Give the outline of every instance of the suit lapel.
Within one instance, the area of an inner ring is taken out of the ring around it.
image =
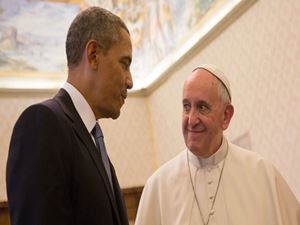
[[[64,89],[60,89],[58,93],[54,98],[60,105],[67,116],[72,122],[73,127],[76,133],[79,138],[84,144],[90,155],[105,185],[106,190],[109,196],[110,201],[118,222],[121,225],[120,218],[119,209],[118,211],[117,203],[113,195],[111,187],[100,155],[90,135],[78,113],[75,108],[71,99],[68,93]],[[116,179],[114,171],[114,186],[117,190],[114,192],[119,192],[120,189],[115,186],[115,181]],[[115,193],[116,198],[119,197],[120,193]],[[113,169],[112,165],[111,166]],[[119,200],[118,203],[119,205]]]

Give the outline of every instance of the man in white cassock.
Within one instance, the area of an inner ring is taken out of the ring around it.
[[[182,122],[182,130],[187,149],[165,164],[154,173],[148,180],[145,185],[140,202],[135,225],[254,225],[300,225],[300,205],[283,178],[272,164],[254,152],[243,149],[229,142],[222,132],[227,129],[234,112],[231,102],[231,94],[229,82],[222,72],[213,65],[201,65],[194,70],[184,83],[182,103],[183,107]]]

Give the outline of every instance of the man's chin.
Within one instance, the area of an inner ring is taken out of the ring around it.
[[[115,120],[115,119],[119,118],[120,114],[120,110],[116,110],[116,111],[112,113],[111,118]]]
[[[195,155],[199,157],[203,157],[207,154],[200,146],[192,144],[191,142],[189,145],[188,143],[188,149]]]
[[[114,109],[116,110],[112,110],[108,111],[108,109],[105,113],[101,114],[103,115],[102,118],[110,118],[115,120],[116,119],[120,116],[120,109]]]

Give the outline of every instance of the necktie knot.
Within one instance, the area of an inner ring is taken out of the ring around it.
[[[100,126],[97,121],[96,123],[92,131],[93,132],[91,132],[95,139],[99,139],[100,137],[103,138],[103,134]]]

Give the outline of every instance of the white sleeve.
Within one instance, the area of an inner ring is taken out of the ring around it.
[[[143,190],[139,205],[135,222],[135,225],[162,225],[161,222],[161,213],[159,199],[159,194],[157,182],[152,178],[154,177],[150,177],[148,181],[147,181]]]
[[[282,222],[283,224],[296,225],[300,225],[300,205],[295,196],[294,195],[286,182],[279,172],[278,172],[276,168],[274,168],[275,172],[275,177],[276,189],[278,197],[278,201]]]

